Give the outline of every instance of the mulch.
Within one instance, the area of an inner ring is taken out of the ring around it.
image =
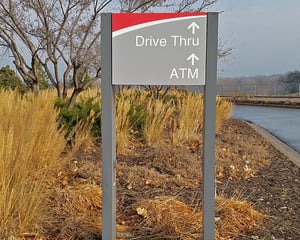
[[[266,145],[267,150],[273,155],[269,166],[261,167],[255,175],[255,176],[247,179],[222,181],[218,186],[218,191],[230,196],[237,192],[242,195],[241,197],[251,203],[254,208],[269,217],[265,219],[262,225],[255,231],[247,235],[242,235],[236,239],[244,240],[249,239],[292,240],[300,239],[300,171],[298,167],[286,157],[271,145]],[[248,129],[244,129],[249,135],[254,134],[253,129],[249,128],[241,122],[236,122],[242,127]]]
[[[217,195],[222,197],[240,199],[250,204],[252,208],[266,216],[254,231],[247,231],[240,233],[236,239],[243,240],[300,240],[300,169],[285,156],[276,149],[264,138],[245,122],[231,119],[224,123],[221,131],[217,134],[216,143],[216,157]],[[136,148],[130,154],[118,155],[117,178],[118,213],[125,217],[117,219],[120,227],[123,222],[129,224],[132,213],[132,221],[143,220],[132,209],[133,205],[143,199],[159,199],[165,196],[173,196],[185,203],[190,203],[197,198],[201,199],[201,187],[198,182],[202,180],[200,157],[202,149],[201,143],[181,148],[175,148],[169,144],[155,150],[149,147],[141,146]],[[78,169],[75,173],[70,173],[67,185],[88,184],[101,184],[101,166],[100,162],[101,156],[101,147],[98,143],[91,151],[79,153],[75,158]],[[90,238],[82,237],[77,239],[102,239],[99,235]],[[99,226],[95,223],[95,232],[99,233]],[[144,208],[137,208],[142,211],[139,215],[144,215]],[[138,223],[133,221],[132,226]],[[86,231],[85,226],[81,231]],[[138,238],[142,239],[152,239],[150,238]],[[89,194],[91,189],[87,189]],[[101,217],[97,215],[96,219]]]

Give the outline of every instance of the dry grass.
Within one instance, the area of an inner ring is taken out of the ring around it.
[[[165,132],[170,132],[167,134],[175,145],[180,145],[190,141],[199,141],[202,137],[201,133],[203,126],[203,96],[200,94],[188,93],[184,94],[174,91],[170,92],[170,95],[175,97],[176,103],[173,101],[167,101],[150,98],[146,91],[126,90],[122,90],[119,94],[116,103],[116,124],[117,146],[117,153],[124,153],[127,151],[133,140],[134,131],[131,126],[129,113],[132,105],[137,106],[141,104],[145,104],[146,120],[143,130],[143,140],[149,145],[156,146],[166,139]],[[223,122],[230,117],[234,105],[228,101],[218,98],[217,101],[216,129],[219,130]]]
[[[140,189],[145,186],[158,187],[162,185],[163,184],[165,184],[168,179],[168,175],[166,174],[162,174],[157,171],[154,169],[149,169],[148,167],[144,166],[139,166],[135,165],[137,166],[130,166],[132,167],[127,166],[122,169],[121,176],[119,176],[119,179],[123,181],[127,186],[127,189],[131,190],[132,189],[136,190]]]
[[[172,137],[173,142],[175,145],[179,145],[188,141],[198,140],[202,137],[201,133],[203,126],[203,96],[198,94],[193,94],[191,93],[182,98],[179,98],[178,109],[178,115],[175,121]]]
[[[223,123],[230,118],[234,107],[234,105],[233,103],[220,98],[221,97],[217,97],[216,102],[216,132],[218,133],[220,130]]]
[[[149,234],[155,239],[163,239],[165,236],[169,239],[178,239],[178,238],[187,240],[196,239],[201,239],[202,225],[200,221],[202,217],[200,213],[194,212],[192,208],[184,203],[178,200],[173,197],[167,197],[163,196],[155,199],[150,199],[139,201],[136,205],[136,213],[144,218],[144,223],[151,231]]]
[[[97,87],[92,87],[87,90],[82,92],[79,96],[77,101],[79,102],[83,102],[87,100],[88,99],[93,98],[97,98],[99,102],[101,98],[101,90]],[[70,95],[71,91],[72,90],[71,88],[68,92],[68,95]]]
[[[60,217],[58,222],[48,231],[59,232],[55,239],[86,239],[90,236],[94,235],[98,235],[101,231],[102,194],[101,188],[99,186],[92,184],[77,184],[72,186],[68,186],[64,188],[60,188],[58,187],[54,189],[53,196],[56,200],[50,211],[54,212],[53,214]]]
[[[147,115],[144,132],[144,137],[145,139],[147,144],[151,145],[155,145],[159,144],[163,137],[163,131],[170,125],[171,119],[175,111],[175,108],[173,104],[169,102],[170,103],[165,103],[160,100],[158,100],[150,99],[147,105]]]
[[[0,92],[0,99],[0,226],[0,238],[16,237],[17,239],[37,237],[42,235],[59,239],[93,239],[101,237],[101,229],[102,195],[98,180],[91,181],[84,178],[77,180],[82,173],[78,170],[67,169],[68,165],[60,156],[66,145],[63,132],[57,129],[57,112],[52,108],[55,95],[51,92],[43,92],[38,98],[28,95],[23,98],[12,92]],[[203,103],[202,96],[193,94],[177,95],[177,103],[150,99],[144,91],[138,94],[134,91],[123,91],[116,103],[116,118],[118,153],[124,153],[133,140],[133,136],[128,114],[131,104],[144,103],[147,112],[146,124],[143,137],[146,143],[153,146],[172,140],[179,145],[195,139],[198,141],[203,127],[202,121]],[[133,204],[127,205],[133,215],[118,216],[118,239],[182,239],[186,240],[202,238],[202,214],[200,210],[174,197],[159,196],[153,199],[136,200]],[[199,159],[191,160],[171,144],[166,148],[162,146],[161,155],[153,159],[152,166],[146,164],[138,165],[129,161],[118,165],[124,169],[117,172],[121,184],[125,184],[125,191],[131,196],[143,189],[161,188],[168,183],[177,191],[178,186],[192,190],[201,181],[198,168],[192,167],[199,163]],[[232,239],[242,232],[251,231],[263,216],[257,212],[247,203],[233,199],[217,198],[216,203],[216,240]],[[89,131],[94,118],[92,113],[89,120],[75,128],[77,138],[74,142],[73,150],[85,146],[91,146]],[[233,106],[226,101],[217,99],[217,129],[230,115]],[[81,100],[97,95],[98,91],[86,93]],[[76,159],[69,167],[78,164]],[[129,219],[138,220],[130,223]],[[124,206],[118,205],[118,210]]]
[[[72,142],[73,153],[74,152],[80,149],[84,151],[86,151],[94,144],[92,144],[95,139],[92,135],[92,130],[91,132],[94,122],[97,117],[94,111],[91,111],[90,115],[87,118],[84,122],[79,122],[72,130],[69,134],[69,136],[76,136],[76,138],[71,140],[75,140],[70,142]],[[99,88],[95,87],[96,88],[90,88],[86,91],[83,91],[79,96],[77,100],[77,102],[83,103],[89,99],[93,98],[93,103],[97,101],[99,102],[101,99],[101,94]],[[68,95],[70,95],[73,89],[69,89],[68,91]],[[100,110],[100,115],[101,113],[101,108]]]
[[[202,213],[200,208],[195,209],[192,207],[176,199],[175,197],[162,196],[155,199],[148,199],[139,201],[135,204],[136,214],[142,216],[143,220],[142,224],[147,231],[139,231],[140,237],[134,239],[148,239],[147,236],[151,239],[182,239],[187,240],[202,239]],[[253,230],[257,225],[265,216],[256,211],[246,202],[235,199],[216,198],[216,226],[215,239],[218,240],[233,239],[240,234]]]
[[[216,200],[216,215],[219,220],[216,223],[216,228],[218,232],[221,239],[226,239],[238,237],[241,233],[245,233],[253,231],[257,227],[261,220],[268,217],[253,209],[253,208],[250,204],[245,201],[238,200],[233,198],[229,199],[219,197]]]
[[[130,143],[131,136],[131,132],[129,114],[130,109],[132,102],[132,98],[120,97],[116,102],[116,138],[117,152],[120,153],[125,153],[127,150]]]
[[[61,157],[66,145],[65,132],[59,130],[57,121],[58,113],[53,107],[56,96],[55,91],[44,91],[40,93],[38,97],[28,94],[22,97],[15,92],[7,92],[0,92],[0,114],[1,118],[0,131],[0,238],[13,237],[38,236],[47,226],[52,224],[53,216],[49,215],[47,207],[45,203],[49,195],[53,193],[52,184],[56,177],[61,174],[69,156]],[[87,150],[93,140],[90,134],[90,129],[94,120],[93,112],[87,121],[75,127],[76,137],[73,143],[72,153],[78,149]]]
[[[179,145],[186,142],[191,141],[198,141],[202,138],[203,120],[204,103],[202,95],[198,94],[189,93],[184,96],[177,95],[179,100],[178,107],[178,114],[174,121],[175,121],[174,128],[172,134],[172,140],[175,145]],[[233,104],[230,102],[217,97],[216,100],[216,132],[219,131],[224,121],[230,118],[233,108]]]
[[[130,151],[131,147],[129,146],[134,145],[135,139],[134,141],[134,136],[135,132],[134,132],[132,124],[135,124],[130,119],[130,111],[132,111],[132,106],[136,106],[147,102],[147,92],[139,92],[135,90],[129,89],[125,89],[120,91],[116,100],[116,136],[117,153],[124,154]]]
[[[73,136],[71,137],[72,141],[72,152],[75,152],[79,150],[88,151],[93,144],[94,140],[91,130],[95,121],[95,112],[93,110],[84,122],[83,121],[79,122],[76,126],[74,126],[70,133],[69,132],[68,136]],[[74,135],[75,137],[76,138],[72,139]]]
[[[44,213],[44,202],[47,195],[46,183],[57,170],[61,169],[63,162],[59,157],[65,146],[64,133],[58,129],[56,121],[57,117],[57,113],[53,108],[52,94],[48,92],[44,92],[37,97],[29,95],[22,98],[16,92],[5,92],[0,92],[0,114],[1,118],[0,131],[0,238],[5,238],[9,236],[21,236],[25,234],[38,232],[40,227],[44,222],[49,220]]]

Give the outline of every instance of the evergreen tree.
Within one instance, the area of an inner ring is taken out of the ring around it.
[[[281,77],[281,81],[284,85],[285,89],[286,89],[287,93],[300,93],[300,71],[296,70],[295,71],[291,71],[287,73]]]
[[[22,92],[26,90],[26,88],[22,81],[21,80],[17,75],[14,70],[11,69],[9,65],[6,66],[1,68],[0,71],[0,89],[7,89],[18,90],[22,91]]]

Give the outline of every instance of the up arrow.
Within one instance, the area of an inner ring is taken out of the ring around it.
[[[199,59],[193,52],[187,59],[189,62],[191,59],[191,63],[194,67],[195,61],[196,59],[198,62]]]
[[[201,28],[194,22],[192,22],[188,27],[188,29],[192,29],[192,34],[195,34],[196,30],[197,29]]]

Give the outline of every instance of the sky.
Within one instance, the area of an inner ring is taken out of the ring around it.
[[[300,70],[300,0],[219,0],[217,4],[210,8],[209,11],[220,11],[219,20],[219,37],[225,46],[232,49],[232,53],[223,60],[219,60],[218,69],[218,77],[225,77],[256,76],[261,75],[284,74],[290,71]]]
[[[219,61],[218,66],[218,77],[225,77],[256,76],[261,75],[284,74],[290,71],[300,70],[300,0],[218,0],[217,4],[213,5],[208,11],[216,11],[220,12],[219,19],[219,37],[225,48],[232,48],[231,54],[224,59]],[[5,65],[8,61],[7,57],[0,56],[0,64]]]

